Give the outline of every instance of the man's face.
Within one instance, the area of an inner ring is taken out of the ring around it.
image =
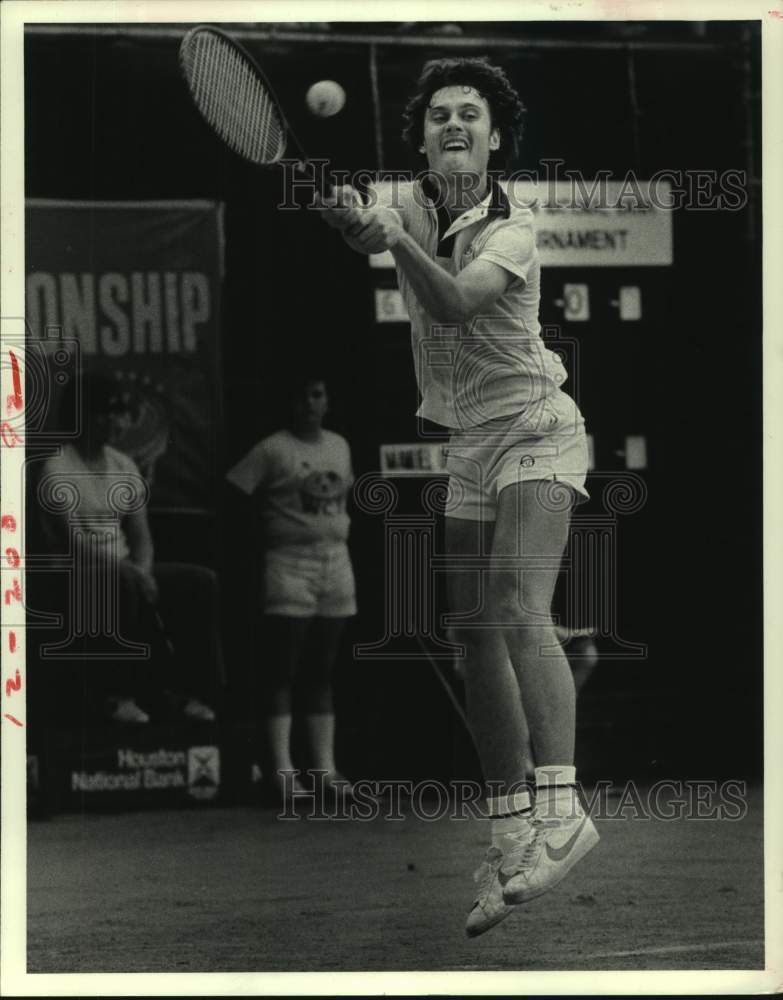
[[[489,104],[473,87],[454,85],[440,89],[433,94],[425,113],[423,130],[424,150],[431,170],[446,175],[458,173],[482,174],[486,171],[490,152],[499,148],[499,131],[492,126]]]
[[[303,391],[296,400],[295,413],[297,422],[310,426],[320,426],[327,411],[328,405],[328,399],[325,382],[321,381],[313,381],[307,383]]]

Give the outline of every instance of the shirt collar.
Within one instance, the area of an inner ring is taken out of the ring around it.
[[[467,226],[488,217],[508,218],[510,214],[510,204],[506,195],[495,178],[490,175],[489,180],[489,190],[484,199],[464,212],[448,225],[442,233],[441,239],[446,239],[460,231]],[[433,208],[438,196],[437,188],[431,178],[425,177],[421,184],[422,190]],[[446,210],[439,209],[439,215]]]

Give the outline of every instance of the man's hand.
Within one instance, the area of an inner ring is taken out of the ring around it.
[[[398,214],[391,209],[379,208],[366,208],[362,206],[360,196],[350,185],[339,188],[333,188],[331,197],[326,198],[316,197],[326,223],[341,232],[345,240],[352,249],[365,254],[379,253],[389,249],[396,244],[404,232]]]
[[[344,238],[351,248],[365,254],[374,254],[388,250],[395,246],[405,233],[395,210],[384,208],[355,209],[357,217],[354,223],[343,231]]]
[[[349,185],[339,186],[333,186],[330,195],[322,196],[316,191],[315,200],[325,222],[333,228],[343,232],[349,227],[354,226],[358,220],[358,210],[363,206],[360,194]]]

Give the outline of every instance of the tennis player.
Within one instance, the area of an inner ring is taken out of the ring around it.
[[[492,842],[476,875],[478,895],[465,926],[470,937],[483,933],[521,904],[553,888],[600,838],[578,799],[574,764],[575,698],[573,678],[552,623],[551,602],[574,502],[586,496],[587,451],[583,419],[572,399],[561,388],[567,376],[561,360],[544,346],[538,321],[540,268],[530,210],[514,206],[489,172],[490,159],[514,151],[524,109],[503,71],[484,60],[459,58],[427,63],[405,112],[404,137],[427,162],[426,176],[410,182],[376,186],[366,206],[351,187],[336,188],[320,203],[325,221],[341,232],[350,247],[365,254],[391,250],[411,323],[414,361],[421,397],[419,415],[452,430],[446,459],[451,484],[446,520],[446,550],[463,564],[473,558],[476,570],[449,573],[449,598],[459,640],[467,648],[466,693],[468,714],[488,788]],[[531,798],[525,780],[528,727],[535,760],[535,798]]]

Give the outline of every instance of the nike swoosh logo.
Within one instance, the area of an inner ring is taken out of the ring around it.
[[[586,814],[577,829],[567,841],[560,848],[553,848],[546,842],[546,850],[549,860],[556,862],[564,859],[569,853],[580,834],[587,820]]]

